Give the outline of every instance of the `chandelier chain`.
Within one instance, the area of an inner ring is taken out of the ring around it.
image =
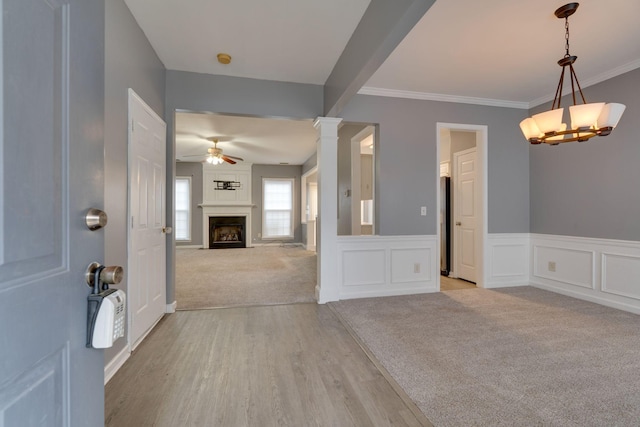
[[[565,57],[570,57],[569,50],[569,24],[568,17],[566,17],[565,20],[565,46],[566,52]]]

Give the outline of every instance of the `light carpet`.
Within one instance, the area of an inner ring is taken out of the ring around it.
[[[228,249],[176,249],[176,291],[177,309],[183,310],[240,306],[283,304],[315,301],[316,269],[316,254],[295,246],[279,246],[277,247],[263,247]]]
[[[473,289],[430,294],[342,301],[331,304],[435,426],[640,426],[640,316],[530,287],[497,290]]]

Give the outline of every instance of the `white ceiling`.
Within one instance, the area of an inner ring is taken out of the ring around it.
[[[176,113],[176,158],[182,161],[201,161],[207,157],[207,149],[214,146],[207,138],[219,138],[218,148],[222,149],[224,154],[242,158],[245,162],[260,164],[275,164],[286,163],[294,165],[301,165],[315,152],[316,140],[316,132],[311,120],[292,120],[192,113]]]
[[[366,84],[363,93],[373,93],[527,108],[552,99],[561,69],[555,62],[564,55],[564,22],[553,15],[554,10],[565,3],[561,0],[438,0]],[[136,19],[167,69],[323,85],[370,0],[192,0],[181,2],[174,0],[125,0]],[[640,0],[583,0],[576,14],[570,18],[571,53],[578,56],[575,68],[583,88],[640,66]],[[233,141],[219,144],[227,154],[240,156],[255,163],[300,163],[306,160],[300,150],[306,146],[307,159],[315,149],[315,138],[305,142],[295,138],[273,138],[260,142],[262,120],[233,118],[233,127],[245,133],[237,134],[223,126],[228,116],[198,116],[192,120],[183,114],[175,126],[194,135],[232,137]],[[177,135],[178,153],[195,147],[195,140]],[[217,63],[214,56],[219,52],[229,53],[234,59],[227,67]],[[289,124],[294,135],[300,122],[276,121],[283,133]],[[254,151],[240,151],[250,145]],[[302,122],[313,132],[310,122]],[[244,147],[234,141],[248,143]]]

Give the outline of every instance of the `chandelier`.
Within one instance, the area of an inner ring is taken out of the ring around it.
[[[595,136],[608,136],[616,126],[626,108],[624,104],[600,102],[596,103],[587,103],[577,78],[573,65],[577,58],[569,54],[569,26],[568,17],[575,13],[580,3],[569,3],[555,10],[555,16],[560,19],[565,19],[565,56],[557,62],[563,68],[554,98],[551,110],[536,114],[522,121],[520,127],[526,139],[532,144],[546,143],[552,145],[556,145],[560,143],[576,141],[585,141]],[[564,108],[561,108],[561,101],[566,69],[569,68],[573,105],[569,107],[571,126],[568,130],[566,123],[562,123]],[[576,102],[576,87],[582,101],[579,106]]]

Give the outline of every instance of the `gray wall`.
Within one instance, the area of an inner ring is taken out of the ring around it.
[[[377,233],[381,235],[407,235],[436,234],[437,220],[436,199],[438,180],[439,161],[436,156],[437,122],[484,125],[488,125],[488,232],[493,233],[525,233],[529,231],[529,148],[519,129],[519,123],[527,114],[526,110],[431,101],[412,100],[363,95],[356,95],[343,111],[342,116],[346,121],[379,123],[376,162]],[[427,206],[428,213],[426,217],[420,216],[420,206]]]
[[[476,132],[456,131],[450,131],[451,138],[450,153],[450,164],[452,170],[453,162],[453,155],[454,153],[472,148],[476,146]]]
[[[302,174],[306,173],[312,169],[317,166],[317,152],[314,152],[312,156],[309,157],[302,166]]]
[[[167,123],[167,139],[168,143],[167,158],[167,184],[172,184],[175,177],[174,162],[175,155],[174,124],[176,110],[295,118],[314,119],[322,114],[323,102],[323,87],[318,85],[301,84],[202,74],[168,70],[166,76],[165,119]],[[169,240],[167,256],[167,302],[175,301],[175,249]],[[173,192],[167,195],[168,225],[173,226]],[[168,235],[172,239],[174,235]]]
[[[199,162],[176,162],[176,176],[184,176],[191,177],[191,241],[176,241],[176,246],[189,246],[196,245],[203,246],[202,238],[203,234],[202,225],[202,209],[198,205],[202,203],[203,197],[203,165]]]
[[[164,112],[165,69],[125,4],[123,0],[110,0],[105,2],[106,23],[105,27],[105,209],[108,215],[109,223],[105,230],[105,265],[121,265],[127,272],[127,237],[128,223],[127,219],[128,169],[128,88],[131,88],[162,117]],[[104,351],[106,364],[125,347],[124,340],[118,340],[114,347]],[[126,274],[125,278],[119,287],[127,291]]]
[[[530,146],[530,156],[531,232],[537,233],[640,241],[640,227],[637,222],[640,215],[640,192],[637,187],[640,182],[640,141],[635,126],[640,115],[640,68],[632,71],[583,90],[588,102],[613,102],[625,104],[627,108],[615,130],[608,137],[595,137],[584,143],[571,142],[552,147],[545,144]],[[551,108],[547,105],[535,108],[531,113],[539,112]],[[571,105],[571,99],[563,99],[562,106]]]
[[[273,239],[263,240],[257,236],[262,234],[262,210],[263,206],[262,189],[262,178],[294,178],[294,238],[285,240],[288,243],[302,243],[301,210],[300,198],[301,190],[301,181],[302,167],[299,165],[260,165],[254,164],[252,167],[252,202],[255,206],[252,212],[252,233],[251,240],[255,243],[274,243]]]
[[[351,195],[347,196],[346,192],[352,189],[351,180],[351,139],[361,131],[363,130],[366,125],[345,123],[338,131],[338,166],[337,170],[338,176],[338,235],[352,235],[352,223],[351,205],[353,199]]]

